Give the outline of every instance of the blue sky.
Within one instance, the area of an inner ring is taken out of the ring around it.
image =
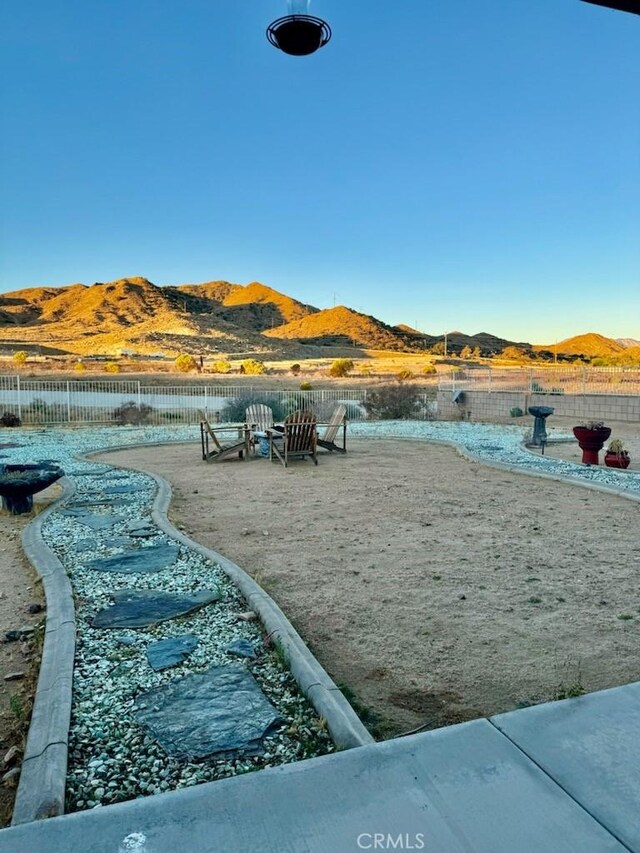
[[[313,0],[310,11],[329,20],[335,34],[330,45],[309,58],[287,57],[266,43],[265,25],[287,12],[286,0],[67,0],[6,0],[0,14],[0,291],[144,275],[159,285],[225,279],[243,284],[256,279],[320,308],[343,303],[392,323],[406,322],[436,335],[446,330],[489,331],[513,339],[544,343],[593,329],[614,337],[640,335],[640,18],[571,0]]]

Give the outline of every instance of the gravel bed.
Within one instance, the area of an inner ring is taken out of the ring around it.
[[[11,439],[26,445],[8,450],[6,462],[57,461],[76,482],[75,502],[114,486],[135,485],[138,491],[117,496],[115,504],[86,507],[92,514],[117,515],[122,519],[106,530],[92,531],[76,518],[54,511],[43,525],[43,536],[59,557],[73,584],[78,626],[69,758],[67,810],[74,811],[170,790],[329,752],[334,748],[324,726],[298,688],[277,649],[272,648],[257,623],[238,620],[238,614],[248,609],[245,600],[219,567],[181,544],[176,564],[150,575],[100,573],[86,567],[90,560],[120,553],[127,536],[127,521],[145,519],[151,523],[150,511],[155,487],[152,478],[137,472],[125,472],[77,459],[78,454],[122,445],[199,439],[196,427],[111,427],[39,430],[11,429]],[[265,741],[266,751],[262,756],[185,762],[169,758],[133,719],[135,697],[142,692],[188,674],[204,672],[213,665],[240,661],[223,650],[225,645],[240,638],[251,641],[261,653],[256,661],[243,661],[287,723]],[[349,431],[353,437],[393,437],[454,442],[487,461],[508,464],[529,471],[572,477],[640,494],[640,475],[534,456],[521,445],[526,431],[522,427],[468,423],[390,421],[350,424]],[[204,589],[219,590],[221,600],[187,617],[144,629],[93,629],[89,624],[96,612],[111,603],[109,593],[119,589],[150,589],[172,592],[192,592]],[[183,664],[155,673],[145,660],[147,643],[185,633],[195,633],[200,644]],[[161,531],[145,540],[130,540],[132,547],[156,545],[170,541]]]

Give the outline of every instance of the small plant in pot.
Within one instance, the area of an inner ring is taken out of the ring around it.
[[[589,421],[573,428],[573,432],[583,453],[582,456],[582,463],[590,465],[599,465],[598,454],[603,446],[605,441],[610,437],[611,429],[604,426],[604,423],[600,421]]]
[[[624,443],[619,439],[613,439],[609,444],[605,454],[605,464],[609,467],[625,469],[630,465],[630,457],[628,452],[624,447]]]

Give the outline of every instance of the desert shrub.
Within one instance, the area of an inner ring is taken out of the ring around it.
[[[297,363],[293,364],[292,364],[290,369],[292,374],[295,376],[299,375],[301,371],[301,365]]]
[[[113,411],[113,418],[115,422],[121,425],[140,425],[149,423],[154,410],[151,406],[144,404],[137,404],[132,400],[122,404],[123,405]]]
[[[13,356],[13,362],[17,365],[24,365],[28,358],[28,353],[25,351],[16,351]]]
[[[186,353],[182,353],[176,357],[174,364],[177,370],[181,372],[189,372],[197,369],[198,365],[194,356]]]
[[[224,374],[228,374],[231,370],[231,362],[224,360],[217,360],[212,362],[209,366],[209,371],[213,373]]]
[[[285,416],[285,412],[276,395],[262,394],[246,394],[228,400],[223,407],[220,413],[220,421],[224,423],[243,423],[245,420],[246,410],[250,405],[257,404],[263,404],[271,408],[274,414],[274,421],[278,422],[283,420]]]
[[[347,376],[352,369],[353,371],[354,364],[351,359],[341,358],[333,360],[329,370],[330,375],[338,378]]]
[[[405,368],[399,371],[396,375],[396,379],[400,382],[410,380],[413,376],[413,372]]]
[[[49,404],[40,398],[34,398],[30,403],[23,411],[23,415],[27,422],[43,424],[54,421],[55,406]]]
[[[120,373],[121,369],[120,365],[115,362],[107,362],[105,366],[105,372],[109,373],[114,374]]]
[[[421,371],[423,375],[435,375],[437,372],[435,365],[430,364],[423,366],[422,371]]]
[[[253,359],[246,359],[242,361],[240,372],[249,375],[260,375],[266,372],[265,364],[261,361]]]
[[[74,364],[73,369],[74,371],[79,372],[85,372],[86,370],[86,366],[83,361],[79,361]]]
[[[17,427],[21,426],[21,420],[19,416],[11,412],[5,411],[0,418],[0,424],[5,427]]]
[[[314,401],[306,393],[291,392],[282,398],[281,403],[283,409],[287,415],[299,410],[304,411],[315,411]]]
[[[523,410],[519,407],[515,406],[510,409],[510,413],[511,417],[522,417],[524,414]]]
[[[305,391],[307,391],[312,390],[312,386],[310,382],[306,381],[300,384],[300,390]]]
[[[363,402],[364,407],[370,417],[376,419],[409,419],[417,417],[420,410],[419,392],[414,386],[397,383],[392,385],[380,386],[368,392],[366,398]]]

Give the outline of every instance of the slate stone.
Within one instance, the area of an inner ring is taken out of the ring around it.
[[[67,516],[72,517],[78,522],[94,530],[107,529],[122,520],[120,516],[96,515],[80,508],[62,509],[61,514]]]
[[[77,477],[80,476],[101,476],[105,475],[109,473],[110,469],[106,468],[105,469],[86,471],[88,470],[83,470],[75,471],[71,472],[71,476]]]
[[[162,544],[128,551],[110,557],[94,559],[86,564],[88,568],[97,571],[129,574],[136,573],[149,573],[158,571],[173,565],[177,558],[179,549],[177,545],[169,543]]]
[[[140,538],[148,537],[159,533],[158,528],[153,525],[150,521],[144,519],[142,520],[133,520],[127,523],[125,526],[130,536]]]
[[[159,671],[176,665],[185,661],[198,645],[199,641],[198,636],[191,634],[187,634],[180,636],[166,639],[150,644],[147,648],[147,658],[150,665],[154,670]]]
[[[84,507],[108,505],[111,506],[123,506],[131,503],[132,499],[127,497],[91,495],[85,498],[79,498],[74,500],[67,505],[69,507]]]
[[[284,721],[267,699],[251,674],[243,665],[235,665],[214,666],[205,673],[187,676],[151,690],[136,699],[137,713],[136,718],[152,735],[170,756],[190,760],[216,755],[231,757],[239,754],[258,755],[263,751],[263,738]]]
[[[216,591],[206,590],[190,594],[181,594],[150,590],[123,590],[112,593],[113,605],[98,612],[90,624],[96,628],[127,628],[148,627],[170,619],[188,614],[220,599],[220,593]]]
[[[136,492],[141,491],[140,486],[132,484],[125,484],[121,485],[109,486],[104,488],[104,493],[108,495],[123,494]]]
[[[227,652],[233,655],[240,657],[252,659],[257,659],[257,654],[254,645],[249,641],[245,639],[239,639],[223,647]]]
[[[76,541],[74,546],[74,550],[78,553],[84,552],[95,548],[95,540],[87,538]]]

